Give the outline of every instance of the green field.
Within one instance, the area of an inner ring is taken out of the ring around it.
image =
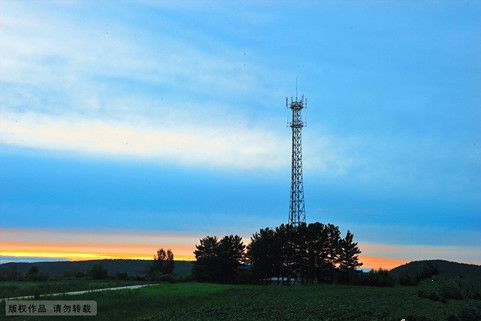
[[[73,291],[94,289],[125,286],[147,283],[149,282],[133,280],[95,280],[75,279],[67,280],[62,280],[36,281],[0,281],[0,298],[24,296],[40,294],[56,293],[60,293]]]
[[[227,285],[192,283],[165,284],[134,290],[123,290],[92,293],[75,296],[56,297],[55,299],[69,299],[96,300],[98,304],[98,317],[80,317],[81,320],[248,320],[367,320],[400,320],[411,315],[428,317],[432,320],[447,320],[447,316],[461,310],[466,303],[475,304],[480,303],[457,300],[450,300],[446,303],[437,302],[417,297],[417,290],[432,286],[426,282],[419,286],[413,287],[368,287],[335,285],[301,286],[281,286]],[[28,317],[27,320],[62,320],[67,318],[61,317]],[[6,318],[3,303],[0,307],[0,318]],[[22,320],[26,318],[8,317],[9,320]]]

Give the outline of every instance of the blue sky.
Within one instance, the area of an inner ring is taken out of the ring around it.
[[[237,233],[247,236],[261,227],[287,222],[290,175],[290,131],[284,97],[295,95],[296,77],[299,89],[308,98],[309,106],[305,113],[304,150],[306,209],[308,221],[332,222],[352,231],[361,244],[389,244],[394,257],[412,259],[422,257],[416,249],[395,253],[401,246],[436,247],[429,255],[481,264],[481,81],[481,4],[473,1],[407,2],[260,2],[102,2],[23,2],[5,1],[0,3],[0,229],[13,231],[27,229],[55,231],[121,231],[125,233]],[[459,250],[441,252],[442,246]],[[474,248],[460,250],[465,243]]]

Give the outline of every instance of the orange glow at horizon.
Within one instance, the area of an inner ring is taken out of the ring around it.
[[[40,258],[78,260],[109,259],[142,259],[149,260],[153,258],[158,248],[171,249],[174,253],[175,260],[193,260],[194,245],[190,246],[180,245],[159,246],[145,245],[100,244],[63,244],[38,242],[8,242],[0,241],[0,256],[32,258]]]
[[[35,259],[83,260],[104,259],[141,259],[152,260],[158,248],[173,249],[175,260],[194,260],[193,252],[200,239],[204,234],[198,234],[177,232],[147,231],[50,230],[34,229],[0,229],[0,258],[1,262],[12,261],[16,258]],[[390,269],[414,260],[439,258],[474,264],[481,264],[479,260],[472,257],[472,253],[479,253],[480,247],[470,247],[415,245],[368,243],[359,243],[362,250],[360,257],[364,269]],[[245,245],[249,243],[249,236],[243,236]]]
[[[22,242],[0,241],[0,256],[16,257],[21,258],[33,258],[64,259],[77,261],[82,260],[107,259],[139,259],[148,260],[152,259],[157,249],[164,246],[140,245],[110,244],[80,244],[76,243],[68,244],[40,242]],[[390,269],[408,262],[409,261],[397,258],[364,255],[359,258],[363,263],[363,268],[371,268],[376,269],[381,268],[386,269]],[[176,260],[194,260],[194,245],[176,245],[172,246],[170,245],[165,247],[173,250]]]
[[[363,264],[364,265],[360,268],[377,269],[381,268],[389,270],[398,266],[405,264],[409,262],[409,260],[406,260],[397,258],[377,256],[368,256],[362,255],[361,257],[360,255],[360,260]]]

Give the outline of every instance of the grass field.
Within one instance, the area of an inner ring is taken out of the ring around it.
[[[417,292],[421,287],[430,286],[426,284],[416,287],[391,287],[385,288],[333,285],[305,286],[266,286],[179,283],[175,284],[167,284],[134,290],[111,291],[74,296],[56,297],[55,299],[73,299],[94,300],[98,301],[98,317],[81,317],[82,320],[247,320],[369,320],[400,320],[410,315],[423,316],[439,321],[446,320],[447,316],[460,310],[468,301],[450,300],[447,304],[417,297]],[[28,320],[61,320],[67,318],[61,317],[28,317]],[[0,307],[0,318],[6,318],[3,303]],[[8,320],[19,320],[24,318],[9,317]]]
[[[147,282],[132,280],[93,280],[77,279],[67,280],[34,281],[0,281],[0,298],[23,296],[39,294],[56,293],[60,293],[72,291],[93,289],[115,287],[147,283]]]

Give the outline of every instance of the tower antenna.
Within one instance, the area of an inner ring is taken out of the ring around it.
[[[292,111],[292,120],[289,124],[292,129],[292,147],[291,170],[291,189],[290,196],[289,219],[289,224],[294,225],[298,225],[303,222],[305,222],[305,211],[304,194],[303,179],[302,156],[302,128],[304,127],[304,123],[302,119],[301,111],[304,107],[304,96],[299,100],[297,97],[297,77],[296,80],[296,100],[291,99],[289,106]]]

